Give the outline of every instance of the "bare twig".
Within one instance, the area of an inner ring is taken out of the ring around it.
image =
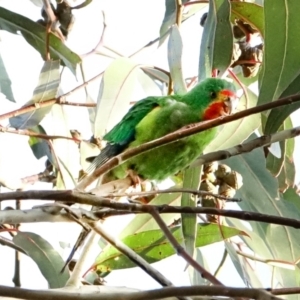
[[[84,270],[86,266],[86,262],[91,251],[92,246],[94,245],[99,238],[96,232],[91,232],[88,240],[84,247],[71,275],[69,279],[66,284],[66,287],[79,287],[81,284],[81,280],[83,273],[84,275]]]
[[[162,190],[158,190],[142,192],[121,193],[112,193],[105,195],[102,196],[105,197],[110,197],[108,196],[115,197],[120,197],[124,196],[128,197],[137,196],[143,196],[159,194],[174,193],[187,193],[195,195],[205,196],[209,196],[217,198],[223,200],[227,202],[239,202],[243,200],[235,198],[230,198],[220,195],[219,195],[204,191],[195,189],[181,188],[169,188],[171,189]]]
[[[300,126],[294,128],[278,132],[271,135],[264,135],[255,139],[251,140],[227,149],[209,153],[201,156],[190,166],[193,166],[218,160],[223,160],[239,154],[250,152],[257,148],[264,147],[276,142],[282,141],[286,139],[292,138],[300,135]]]
[[[89,222],[88,224],[90,225],[93,230],[99,234],[107,241],[112,245],[118,250],[125,255],[132,261],[149,275],[160,284],[163,286],[173,286],[172,283],[159,272],[155,269],[141,257],[130,248],[120,241],[115,238],[104,229],[102,225],[97,222]]]
[[[172,234],[167,226],[162,219],[160,215],[156,209],[152,209],[148,211],[150,212],[150,213],[166,236],[170,243],[177,252],[178,255],[183,257],[186,261],[189,264],[193,267],[199,272],[201,276],[211,282],[212,284],[217,285],[223,285],[220,281],[205,269],[187,253],[183,247],[179,244]]]
[[[30,130],[23,130],[4,127],[0,125],[0,132],[12,133],[13,134],[29,136],[35,137],[48,140],[59,139],[64,139],[71,140],[76,142],[80,142],[80,140],[76,139],[76,138],[64,136],[50,135],[38,133],[34,132]]]

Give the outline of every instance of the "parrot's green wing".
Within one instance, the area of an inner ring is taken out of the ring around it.
[[[104,136],[104,140],[108,142],[107,146],[102,150],[100,154],[96,157],[89,158],[92,163],[86,171],[88,173],[94,169],[100,166],[114,156],[120,153],[134,140],[136,127],[142,119],[156,107],[159,106],[159,100],[163,97],[148,97],[144,99],[139,101],[131,107],[131,108],[119,123],[114,127]]]

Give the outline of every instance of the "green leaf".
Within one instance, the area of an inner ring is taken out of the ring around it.
[[[236,1],[237,2],[233,1],[231,3],[231,19],[233,23],[235,19],[239,19],[242,20],[252,26],[252,27],[257,29],[262,36],[264,35],[264,11],[263,7],[257,4],[253,3]]]
[[[268,117],[266,124],[264,128],[264,134],[269,134],[277,132],[279,128],[283,123],[286,118],[293,112],[300,108],[300,101],[295,103],[283,106],[278,108],[272,109]],[[300,75],[298,75],[290,84],[286,89],[280,96],[279,98],[281,98],[300,93]]]
[[[127,245],[147,261],[147,262],[152,263],[159,261],[176,253],[175,249],[171,245],[161,230],[151,230],[149,231],[142,232],[126,237],[122,241]],[[198,224],[197,231],[196,247],[200,247],[211,244],[216,242],[223,241],[223,235],[225,239],[237,235],[245,233],[237,229],[229,227],[217,225],[218,224]],[[97,272],[107,272],[116,269],[121,269],[135,267],[135,264],[113,247],[111,246],[107,248],[96,258]],[[183,240],[182,232],[180,227],[172,227],[170,230],[178,242],[182,244]]]
[[[295,166],[293,162],[294,161],[291,161],[285,156],[284,164],[278,177],[279,191],[281,192],[285,192],[287,188],[292,187],[293,187],[295,183],[295,179],[296,173]]]
[[[53,158],[50,150],[49,145],[46,140],[32,136],[30,136],[28,142],[30,146],[33,153],[37,159],[39,159],[45,156],[47,156],[49,160],[53,163]],[[37,126],[29,129],[33,132],[37,133],[46,134],[44,128],[40,125]]]
[[[19,31],[29,44],[33,47],[42,55],[43,59],[45,59],[46,49],[46,28],[39,24],[23,16],[0,7],[0,29],[5,30],[14,34],[18,34]],[[76,54],[69,49],[58,37],[51,33],[49,33],[49,47],[50,55],[51,59],[56,60],[60,59],[75,75],[76,69],[77,64],[81,62],[81,58]]]
[[[165,0],[165,6],[166,8],[164,18],[161,25],[160,30],[160,40],[159,45],[161,45],[163,43],[167,36],[166,34],[171,26],[176,23],[176,4],[175,0]],[[183,4],[189,1],[187,0],[183,0],[182,3]]]
[[[296,206],[299,212],[300,210],[300,197],[298,193],[296,192],[295,188],[291,188],[290,186],[283,194],[283,198],[284,200],[294,204],[295,206],[295,208]]]
[[[104,72],[98,96],[95,121],[94,126],[94,136],[99,137],[104,135],[106,131],[111,129],[123,116],[128,109],[129,104],[134,98],[134,93],[136,88],[138,64],[128,58],[120,57],[113,61]]]
[[[39,77],[39,81],[37,86],[34,91],[33,96],[31,100],[25,103],[26,104],[22,107],[37,103],[37,109],[31,112],[25,113],[15,117],[9,119],[11,125],[16,128],[23,129],[37,126],[42,121],[46,114],[50,112],[52,105],[47,106],[42,108],[38,108],[38,104],[48,100],[56,98],[58,91],[60,83],[59,61],[46,61],[44,64]]]
[[[64,261],[57,251],[45,240],[40,236],[36,234],[29,232],[18,232],[16,236],[13,237],[13,242],[20,247],[26,252],[28,256],[32,258],[35,262],[48,283],[50,288],[59,288],[64,287],[66,283],[69,278],[69,274],[66,269],[62,274],[61,270],[64,265]]]
[[[233,47],[233,35],[230,20],[230,2],[227,0],[213,0],[209,2],[209,9],[208,16],[206,20],[202,37],[200,49],[199,70],[199,81],[211,76],[213,69],[219,69],[219,76],[222,76],[223,74],[231,64]]]
[[[225,245],[229,255],[237,271],[244,282],[246,286],[250,286],[260,288],[258,287],[263,288],[263,284],[259,281],[258,275],[256,271],[247,261],[243,262],[242,256],[238,255],[231,243],[225,241]]]
[[[192,257],[194,256],[196,236],[197,234],[197,214],[185,214],[181,213],[182,225],[182,232],[184,240],[185,249]],[[191,167],[184,171],[183,176],[183,188],[195,189],[199,189],[201,178],[202,166],[198,166],[196,167]],[[181,200],[181,206],[197,207],[197,201],[195,197],[187,193],[183,193]]]
[[[299,74],[300,56],[300,46],[299,42],[300,36],[300,32],[298,29],[300,25],[299,13],[300,7],[300,2],[296,0],[284,1],[264,0],[264,22],[265,26],[264,41],[264,62],[261,74],[260,87],[260,92],[258,102],[259,105],[277,99],[288,87]],[[280,32],[285,34],[277,34]]]
[[[0,53],[0,92],[5,95],[8,100],[14,102],[15,102],[14,95],[13,97],[13,92],[11,88],[11,81],[6,70],[4,62]]]
[[[79,160],[78,145],[71,140],[63,139],[54,139],[52,143],[52,148],[55,153],[55,157],[57,158],[57,162],[59,166],[59,170],[56,183],[56,189],[72,189],[76,184],[75,178],[77,178],[79,173]],[[47,124],[48,126],[44,128],[49,132],[50,132],[54,135],[64,136],[70,138],[71,136],[64,108],[60,104],[52,106],[51,114],[49,114],[49,120],[51,117],[51,127]]]
[[[271,173],[274,177],[277,177],[280,173],[282,169],[284,163],[285,157],[285,141],[282,141],[277,144],[280,146],[281,153],[280,157],[276,157],[272,152],[269,152],[266,161],[266,166],[267,168]]]
[[[278,158],[270,152],[267,157],[267,167],[273,176],[278,178],[279,188],[280,191],[283,192],[289,187],[293,187],[295,180],[295,166],[293,162],[294,143],[295,145],[294,139],[288,139],[278,143],[279,146],[280,144],[281,156]],[[287,118],[284,122],[280,129],[284,130],[293,128],[291,118]]]
[[[173,79],[174,87],[174,92],[177,94],[184,94],[188,91],[187,90],[184,78],[183,79],[182,66],[182,50],[183,46],[181,37],[179,29],[177,25],[176,24],[171,27],[171,30],[168,45],[168,60],[172,81]]]
[[[265,162],[264,154],[262,149],[258,149],[249,153],[230,158],[226,162],[232,169],[240,173],[243,177],[243,181],[247,183],[237,192],[237,196],[244,200],[238,204],[243,211],[264,212],[271,215],[300,219],[300,213],[293,204],[283,200],[278,190],[278,184],[276,179],[271,176],[264,166]],[[296,261],[300,255],[300,250],[299,233],[296,229],[279,225],[275,225],[256,222],[251,223],[253,234],[251,234],[253,242],[253,235],[257,234],[268,248],[275,260],[284,260],[290,262]],[[278,271],[277,266],[276,269],[279,273],[276,276],[281,286],[293,286],[297,284],[298,280],[299,271],[291,272],[293,276],[287,276],[286,270]],[[254,241],[251,247],[255,253],[257,255],[271,259],[270,255],[266,255],[262,254],[263,248],[254,249],[255,245]]]

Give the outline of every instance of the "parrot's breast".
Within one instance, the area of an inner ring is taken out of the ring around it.
[[[205,148],[214,137],[216,133],[216,128],[213,128],[200,133],[154,149],[132,158],[119,167],[114,170],[117,177],[120,177],[120,169],[124,173],[125,169],[133,169],[140,177],[147,179],[160,181],[168,177],[177,173],[181,170],[185,168],[198,158]]]

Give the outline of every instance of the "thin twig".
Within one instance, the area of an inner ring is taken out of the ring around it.
[[[158,190],[141,192],[121,193],[112,193],[105,195],[102,196],[105,197],[121,197],[125,196],[126,197],[139,196],[143,196],[159,194],[174,193],[187,193],[195,195],[205,196],[209,196],[226,201],[227,202],[240,202],[243,200],[236,198],[229,198],[221,195],[215,194],[208,192],[195,189],[181,188],[169,188],[171,189],[162,190]]]
[[[93,246],[94,246],[96,242],[99,238],[97,234],[93,231],[90,235],[88,240],[84,247],[71,275],[67,282],[65,286],[68,287],[79,287],[81,284],[81,279],[86,267],[86,263],[89,255]]]
[[[164,234],[166,236],[170,243],[177,252],[178,255],[185,259],[187,263],[191,265],[193,267],[199,272],[201,276],[211,282],[212,284],[217,285],[223,285],[220,281],[205,269],[196,261],[192,258],[178,242],[174,237],[156,209],[155,209],[148,210],[152,216],[155,220]]]
[[[0,125],[0,132],[4,132],[13,134],[29,136],[35,137],[47,140],[59,139],[63,139],[70,140],[77,142],[80,142],[80,140],[76,139],[76,138],[64,136],[50,135],[38,133],[34,132],[30,130],[23,130],[4,127]]]
[[[228,253],[227,249],[224,249],[223,255],[221,260],[217,268],[214,273],[215,278],[217,276],[219,272],[222,268],[225,262],[228,255]]]
[[[160,284],[163,286],[173,286],[173,284],[165,277],[158,271],[155,269],[147,262],[130,248],[121,241],[115,238],[108,232],[104,228],[99,222],[88,222],[92,229],[99,234],[108,242],[123,254],[125,255],[138,266],[143,270],[150,276]]]

